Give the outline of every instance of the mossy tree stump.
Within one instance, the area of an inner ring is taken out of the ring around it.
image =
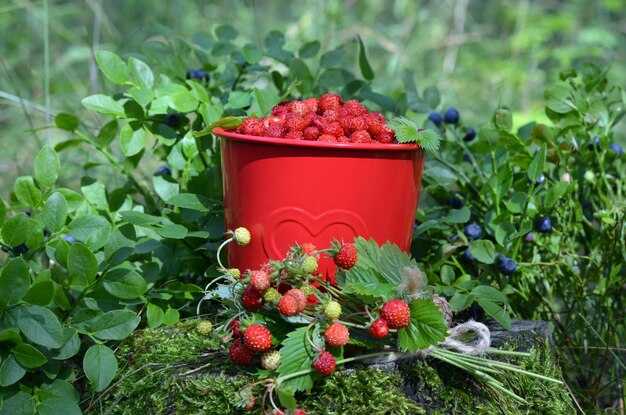
[[[513,391],[527,400],[530,404],[522,405],[485,387],[461,370],[431,359],[399,354],[392,357],[351,366],[316,384],[310,393],[297,395],[299,405],[310,414],[524,414],[568,415],[575,412],[565,386],[517,375],[501,380]],[[138,332],[121,346],[122,369],[111,387],[93,401],[89,412],[93,414],[182,414],[191,415],[251,413],[237,408],[238,392],[245,385],[255,381],[252,375],[232,366],[226,352],[220,349],[218,340],[200,335],[195,329],[196,321],[190,320],[173,327]],[[548,323],[517,320],[509,332],[492,325],[493,346],[532,352],[529,359],[516,359],[522,368],[560,379],[561,373],[555,362]]]

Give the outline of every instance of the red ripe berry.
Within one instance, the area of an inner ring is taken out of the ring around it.
[[[270,116],[272,117],[268,117],[264,118],[264,124],[266,127],[273,125],[284,125],[285,121],[285,118],[280,116]]]
[[[324,350],[317,359],[313,362],[313,367],[316,371],[325,376],[330,375],[336,368],[336,360],[332,354]]]
[[[280,125],[269,125],[265,130],[265,135],[266,137],[279,138],[283,138],[285,134],[285,129]]]
[[[349,332],[346,326],[337,322],[333,322],[324,333],[324,337],[327,345],[338,347],[344,346],[348,343],[349,339]]]
[[[254,118],[249,118],[244,120],[240,127],[242,132],[246,135],[259,136],[263,136],[265,131],[264,124],[262,120]]]
[[[337,267],[348,270],[352,268],[356,264],[358,257],[358,253],[356,249],[353,244],[343,242],[337,254],[333,258],[333,259]]]
[[[408,326],[410,322],[411,314],[410,309],[407,303],[399,299],[393,299],[384,304],[381,310],[381,317],[387,321],[389,328],[398,329]]]
[[[264,302],[262,295],[256,290],[251,286],[247,286],[244,290],[241,301],[245,308],[253,310],[253,309],[257,309],[263,306]]]
[[[394,142],[394,135],[389,133],[385,131],[383,131],[377,135],[377,141],[383,144],[390,144]]]
[[[261,265],[260,270],[267,273],[268,274],[270,274],[275,271],[274,270],[273,266],[269,260]]]
[[[235,339],[230,348],[229,353],[231,359],[235,364],[240,365],[248,365],[252,363],[254,358],[254,351],[250,349],[247,345],[242,342],[241,339]]]
[[[316,113],[318,110],[318,100],[315,98],[310,98],[303,101],[301,102],[304,104],[306,112],[309,113]]]
[[[260,270],[257,270],[252,272],[250,279],[250,284],[258,293],[263,294],[270,286],[270,279],[269,275],[265,272]]]
[[[389,327],[387,321],[381,318],[379,318],[370,325],[369,330],[370,334],[374,337],[378,339],[383,338],[387,336],[389,331]]]
[[[334,136],[326,134],[321,134],[323,135],[320,135],[317,141],[324,142],[336,142],[339,140]]]
[[[320,97],[319,102],[319,109],[322,111],[337,109],[343,105],[343,101],[341,97],[337,95],[333,94],[325,94]]]
[[[305,129],[303,134],[303,138],[306,140],[311,140],[311,141],[315,140],[319,137],[320,133],[320,129],[319,128],[314,126],[310,126]]]
[[[337,142],[342,143],[350,143],[350,138],[344,135],[337,138]]]
[[[229,323],[228,327],[231,331],[234,338],[239,338],[241,335],[240,328],[240,324],[239,320],[233,320]]]
[[[267,350],[271,347],[272,343],[272,337],[270,331],[265,327],[259,324],[251,324],[245,331],[243,335],[244,342],[247,347],[256,352],[263,352]]]
[[[311,118],[310,126],[314,126],[320,129],[320,131],[327,122],[326,119],[319,115],[313,115]]]
[[[367,130],[368,126],[368,125],[365,118],[358,116],[353,118],[350,121],[349,129],[350,131],[354,131]]]
[[[375,117],[370,114],[365,118],[367,125],[367,130],[371,135],[376,136],[382,132],[384,126],[383,122],[381,122]]]
[[[281,104],[276,106],[272,109],[272,115],[277,116],[279,116],[287,114],[289,111],[288,107],[285,105]]]
[[[281,314],[288,317],[296,315],[298,312],[298,301],[294,297],[289,295],[284,295],[286,296],[282,296],[278,304],[278,309]]]
[[[367,131],[363,130],[360,130],[353,133],[350,138],[352,143],[368,143],[372,142],[370,134]]]
[[[352,116],[350,112],[350,109],[345,107],[340,107],[337,111],[339,115],[340,119],[347,118],[351,118]]]
[[[356,100],[348,100],[344,105],[344,107],[348,109],[349,114],[354,117],[362,115],[366,115],[368,112],[366,107],[361,104]]]
[[[309,124],[310,118],[305,116],[304,117],[298,115],[292,114],[286,117],[286,126],[289,131],[304,131]]]
[[[352,119],[349,115],[348,117],[340,118],[339,122],[342,128],[345,132],[351,131],[352,121]]]
[[[296,408],[294,412],[294,415],[307,415],[305,411],[303,409],[297,408]]]
[[[298,306],[298,312],[300,312],[304,311],[307,302],[305,294],[299,289],[295,288],[288,290],[285,295],[290,296],[296,299]]]
[[[381,123],[384,124],[386,121],[385,117],[379,112],[372,112],[368,114],[370,115],[369,116],[377,120]]]
[[[302,116],[308,112],[307,110],[307,106],[305,105],[303,101],[293,101],[289,104],[289,108],[291,112],[297,115]]]
[[[254,397],[251,397],[249,401],[244,405],[244,409],[247,410],[251,410],[253,409],[255,405],[255,401]]]
[[[326,124],[323,128],[323,133],[326,134],[331,135],[335,137],[338,137],[344,134],[344,132],[341,126],[338,122],[333,122]]]
[[[302,132],[298,131],[290,131],[285,134],[284,138],[287,139],[299,140],[303,140],[305,137]]]
[[[336,122],[340,120],[339,115],[337,111],[335,110],[325,110],[323,114],[323,118],[328,122]]]
[[[301,249],[302,247],[302,253],[305,255],[310,256],[314,256],[319,262],[320,258],[320,254],[318,251],[316,246],[312,243],[307,242],[307,243],[302,244]]]

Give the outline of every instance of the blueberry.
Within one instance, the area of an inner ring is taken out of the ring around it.
[[[468,238],[473,239],[478,239],[482,236],[483,232],[481,227],[475,223],[473,223],[466,226],[464,231]]]
[[[458,192],[456,192],[452,194],[450,203],[453,208],[458,209],[462,208],[464,206],[465,202],[465,197],[462,193]]]
[[[448,108],[444,113],[443,118],[445,123],[450,124],[456,124],[459,122],[460,116],[458,111],[454,108]]]
[[[585,209],[591,209],[593,207],[592,202],[588,199],[584,199],[582,203],[582,208]]]
[[[463,156],[462,160],[463,160],[464,162],[471,163],[471,159],[469,155],[470,154],[464,153]]]
[[[530,232],[527,234],[526,235],[523,242],[530,243],[534,240],[532,232]]]
[[[471,253],[469,248],[468,248],[464,251],[463,255],[465,260],[469,262],[474,262],[475,260],[475,258]]]
[[[72,235],[68,234],[67,234],[63,236],[65,237],[64,238],[67,242],[71,243],[75,243],[76,241],[76,240]]]
[[[12,250],[15,255],[20,255],[25,253],[28,252],[28,249],[26,245],[22,243],[22,244],[19,245],[13,248]]]
[[[504,255],[502,255],[498,261],[497,267],[500,272],[505,275],[511,275],[516,271],[517,267],[516,263],[513,259],[509,258],[508,258]]]
[[[210,74],[206,72],[203,68],[199,68],[201,69],[188,69],[187,71],[186,78],[189,79],[194,79],[208,81],[210,78]]]
[[[618,157],[621,157],[623,153],[623,149],[622,148],[619,144],[615,143],[614,143],[609,146],[609,148],[610,150],[616,153]]]
[[[473,140],[476,136],[476,132],[474,128],[473,127],[469,127],[464,137],[463,138],[464,141],[469,142]]]
[[[541,184],[545,181],[546,178],[544,174],[541,174],[537,179],[535,183],[537,186]]]
[[[170,168],[166,165],[163,165],[158,168],[155,174],[158,175],[167,175],[171,176],[172,172]]]
[[[595,148],[599,150],[601,148],[600,143],[600,139],[598,135],[597,135],[593,137],[592,142],[592,143],[587,146],[588,150],[593,150],[595,145]]]
[[[441,116],[438,112],[431,112],[428,116],[428,120],[429,120],[435,124],[436,126],[440,126],[442,124],[443,120]]]
[[[169,126],[173,128],[177,128],[179,126],[181,119],[181,115],[177,113],[170,113],[165,116],[165,123]]]
[[[549,217],[544,216],[538,218],[535,225],[536,230],[541,233],[548,233],[552,231],[552,227],[551,220]]]
[[[450,241],[453,242],[457,240],[458,239],[458,235],[456,234],[454,234],[450,236]]]

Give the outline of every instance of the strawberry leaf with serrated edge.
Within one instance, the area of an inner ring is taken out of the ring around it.
[[[383,245],[381,249],[381,253],[378,264],[378,270],[386,280],[393,284],[401,284],[404,280],[404,268],[409,267],[417,267],[416,261],[410,257],[410,255],[400,250],[397,245],[388,242]]]
[[[234,129],[243,123],[244,120],[250,117],[225,117],[217,120],[210,125],[199,131],[192,131],[193,136],[197,138],[206,136],[212,133],[213,129],[220,127],[226,130]]]
[[[316,354],[311,345],[306,338],[306,333],[309,328],[308,326],[298,328],[287,335],[287,337],[282,341],[283,346],[280,350],[281,356],[280,360],[281,364],[277,370],[280,376],[284,376],[309,369],[311,368],[314,358]],[[310,390],[313,385],[313,380],[311,374],[309,373],[283,381],[281,387],[292,390],[294,392]]]
[[[373,304],[382,299],[383,302],[397,297],[397,286],[389,283],[371,282],[352,282],[346,286],[350,293],[354,294],[366,304]]]
[[[441,137],[437,131],[429,129],[425,129],[421,130],[415,122],[404,117],[394,117],[387,123],[394,131],[397,139],[399,143],[408,143],[415,142],[421,147],[430,152],[436,152],[439,148]]]
[[[415,352],[429,347],[445,340],[448,328],[443,315],[437,305],[430,299],[417,299],[410,303],[411,319],[409,326],[403,328],[398,331],[398,346],[401,351]]]

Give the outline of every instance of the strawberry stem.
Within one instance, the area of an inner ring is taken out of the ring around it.
[[[235,240],[234,236],[224,241],[218,248],[216,256],[217,256],[217,260],[218,264],[220,267],[225,269],[225,268],[220,259],[220,254],[222,249],[229,243]]]

